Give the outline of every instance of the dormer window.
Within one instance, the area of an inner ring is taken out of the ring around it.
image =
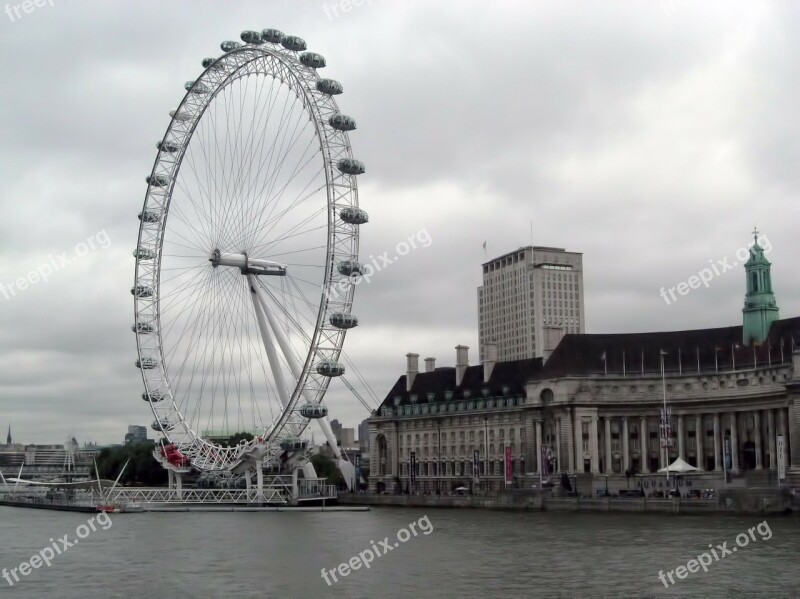
[[[450,390],[446,391],[445,390],[444,395],[446,400],[451,400],[452,398],[453,392]]]
[[[400,395],[397,395],[393,397],[394,404],[395,406],[399,406],[401,402],[402,398]]]
[[[410,400],[412,404],[416,404],[418,399],[418,395],[416,394],[411,394],[410,396]]]

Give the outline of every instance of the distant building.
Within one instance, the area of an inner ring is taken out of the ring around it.
[[[340,433],[340,437],[338,438],[340,446],[346,448],[351,449],[357,447],[355,439],[355,428],[341,428]]]
[[[128,431],[123,439],[125,444],[137,442],[146,442],[148,439],[147,434],[147,429],[145,426],[137,425],[128,425]]]
[[[333,419],[330,423],[332,431],[339,445],[342,445],[342,425],[337,419]]]
[[[565,334],[583,333],[585,329],[582,254],[549,247],[527,246],[482,264],[483,284],[478,290],[479,332],[479,360],[492,359],[503,362],[539,357],[547,359]],[[487,356],[488,344],[496,344],[497,356]]]
[[[369,450],[370,447],[369,442],[369,419],[365,419],[359,424],[358,429],[358,443],[360,451],[363,454],[368,458]]]

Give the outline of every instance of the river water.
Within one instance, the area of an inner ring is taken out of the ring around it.
[[[775,597],[800,595],[800,517],[671,516],[646,514],[589,514],[380,508],[367,512],[173,513],[119,514],[95,523],[95,532],[85,524],[92,515],[0,507],[0,568],[10,570],[55,543],[62,552],[22,577],[11,586],[0,577],[0,596],[76,598],[170,597],[495,597],[612,596]],[[683,580],[673,573],[674,586],[665,574],[705,552],[708,572],[682,570]],[[329,586],[320,574],[360,555],[367,561],[374,555],[368,569],[359,558],[356,569],[335,571],[336,582],[328,572]],[[664,570],[668,589],[657,577]],[[709,543],[719,555],[714,560]],[[726,541],[726,549],[715,549]]]

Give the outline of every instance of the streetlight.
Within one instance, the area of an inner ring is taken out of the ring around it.
[[[671,438],[669,435],[669,415],[667,409],[666,396],[665,373],[664,357],[669,354],[663,350],[660,350],[660,361],[662,381],[663,399],[662,426],[662,445],[664,454],[665,472],[667,484],[667,488],[669,488],[669,456],[668,449]]]

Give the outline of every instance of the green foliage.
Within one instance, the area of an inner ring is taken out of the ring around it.
[[[128,459],[131,459],[119,482],[120,485],[163,486],[167,484],[168,474],[154,458],[152,454],[154,447],[153,442],[138,442],[116,447],[104,448],[97,457],[97,466],[101,478],[115,480]]]
[[[342,474],[334,460],[329,457],[322,454],[314,454],[310,460],[319,478],[325,478],[328,484],[339,486],[346,484]]]

